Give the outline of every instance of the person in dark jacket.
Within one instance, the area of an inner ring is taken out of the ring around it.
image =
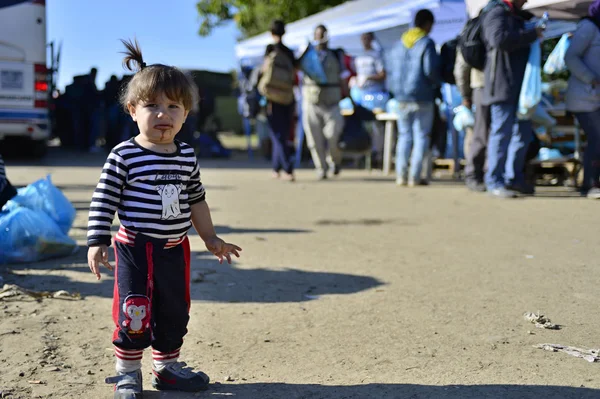
[[[526,29],[521,9],[527,0],[491,0],[486,7],[482,23],[482,31],[487,50],[487,59],[485,67],[485,83],[482,103],[490,107],[491,123],[487,153],[488,167],[485,178],[485,182],[488,192],[494,196],[504,198],[513,198],[517,196],[517,190],[521,191],[524,184],[524,176],[523,172],[527,147],[531,140],[531,129],[519,129],[516,118],[518,103],[531,43],[543,35],[543,27]]]

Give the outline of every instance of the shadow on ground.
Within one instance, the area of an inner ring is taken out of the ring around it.
[[[373,277],[338,273],[307,271],[296,269],[254,268],[250,269],[238,268],[233,265],[220,265],[214,256],[207,252],[191,252],[191,299],[199,301],[229,303],[270,303],[303,302],[317,300],[326,295],[343,295],[352,294],[377,287],[384,284]],[[0,273],[5,283],[16,284],[24,288],[40,291],[53,291],[63,290],[80,293],[83,297],[94,296],[112,298],[114,280],[111,272],[104,268],[101,269],[102,278],[99,282],[92,280],[86,259],[87,247],[81,246],[75,254],[69,257],[28,264],[19,264],[0,267]],[[75,273],[87,274],[84,282]],[[111,250],[109,260],[114,266],[114,257]]]
[[[405,226],[418,226],[419,224],[409,220],[391,219],[367,218],[361,219],[323,219],[315,221],[315,225],[320,226],[380,226],[386,224],[395,224]]]
[[[314,384],[250,383],[240,384],[213,384],[210,390],[200,394],[157,392],[145,392],[144,397],[148,399],[173,399],[229,397],[243,399],[367,399],[375,398],[380,399],[537,399],[541,398],[550,399],[591,399],[600,397],[600,390],[593,389],[555,386],[507,385],[464,385],[438,386],[403,384],[371,384],[348,386],[329,386]]]

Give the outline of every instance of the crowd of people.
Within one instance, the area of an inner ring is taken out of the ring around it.
[[[353,58],[347,56],[342,49],[330,49],[328,30],[323,24],[315,28],[312,44],[316,50],[326,78],[324,83],[302,69],[292,51],[281,42],[286,29],[283,21],[274,21],[271,30],[273,43],[267,47],[264,60],[249,80],[249,90],[254,90],[264,97],[262,110],[266,113],[273,145],[273,174],[279,178],[283,170],[286,180],[294,180],[292,138],[294,115],[298,117],[306,136],[307,145],[319,178],[323,179],[340,174],[342,157],[338,144],[345,123],[338,104],[354,90],[370,93],[383,91],[398,102],[398,136],[396,154],[396,184],[403,186],[428,185],[431,177],[432,152],[436,151],[438,156],[445,153],[446,127],[440,120],[439,102],[442,83],[456,84],[464,106],[473,111],[475,119],[474,126],[465,129],[465,183],[474,192],[486,192],[495,197],[510,198],[535,194],[535,176],[528,163],[537,156],[540,144],[530,119],[516,117],[530,46],[538,39],[543,40],[546,25],[531,22],[535,15],[523,9],[526,0],[490,0],[479,15],[480,39],[483,50],[483,65],[475,65],[464,57],[460,35],[455,41],[451,56],[437,51],[436,44],[429,35],[435,25],[434,13],[425,9],[416,13],[413,27],[404,33],[384,62],[384,54],[371,32],[362,35],[363,53]],[[567,108],[577,119],[586,134],[587,144],[584,159],[584,174],[582,193],[591,198],[600,198],[599,170],[600,162],[599,114],[600,110],[600,68],[597,45],[600,40],[600,1],[595,1],[589,9],[589,16],[579,23],[565,60],[571,74],[567,96]],[[380,127],[372,129],[374,155],[380,156],[382,148]],[[273,62],[280,54],[288,59],[287,63]],[[283,103],[279,94],[286,91],[290,93]],[[449,65],[451,78],[444,76]]]
[[[108,151],[122,141],[135,136],[139,133],[137,126],[120,103],[120,99],[124,88],[132,78],[132,74],[126,74],[120,79],[115,75],[111,76],[101,91],[97,87],[97,68],[92,68],[88,74],[75,76],[72,83],[66,86],[64,92],[56,92],[54,101],[53,122],[53,132],[61,140],[61,146],[78,151],[94,153],[102,151]],[[214,99],[207,90],[198,90],[197,96],[199,101],[195,105],[180,132],[178,138],[183,141],[190,144],[194,143],[194,134],[215,109]],[[209,132],[213,137],[217,132]]]

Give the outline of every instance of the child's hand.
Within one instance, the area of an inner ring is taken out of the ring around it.
[[[231,263],[231,254],[232,254],[239,258],[240,256],[238,252],[243,250],[236,245],[228,243],[216,236],[205,241],[205,244],[208,250],[212,253],[219,259],[219,263],[222,264],[225,258],[230,265]]]
[[[112,271],[113,269],[112,265],[108,261],[108,249],[106,245],[99,245],[101,246],[90,247],[88,251],[88,265],[90,269],[96,276],[99,281],[101,277],[99,269],[99,265],[102,264],[109,270]]]

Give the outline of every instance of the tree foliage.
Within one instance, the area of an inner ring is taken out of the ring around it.
[[[199,32],[200,36],[208,36],[214,28],[228,21],[234,21],[245,38],[267,31],[273,19],[281,19],[289,23],[345,2],[345,0],[295,0],[291,1],[279,0],[200,0],[197,4],[197,10],[201,21]]]

